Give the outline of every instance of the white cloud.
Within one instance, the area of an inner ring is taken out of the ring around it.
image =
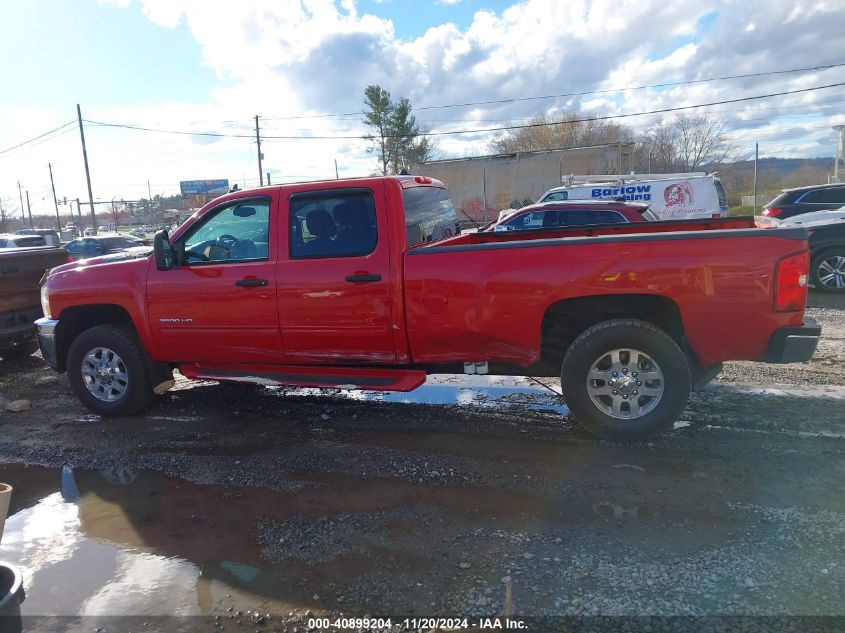
[[[421,106],[593,91],[832,63],[845,58],[839,18],[845,6],[842,0],[798,8],[791,0],[771,0],[764,11],[729,0],[713,3],[685,0],[668,3],[650,1],[524,0],[501,12],[478,10],[467,27],[441,23],[411,39],[400,38],[389,19],[365,13],[353,0],[243,0],[216,11],[200,0],[143,0],[124,10],[138,11],[164,29],[184,24],[201,49],[203,62],[223,80],[206,104],[167,103],[133,108],[101,109],[92,104],[86,107],[87,118],[180,129],[250,134],[255,113],[267,117],[261,122],[267,136],[343,136],[361,133],[360,116],[284,119],[324,113],[353,113],[360,110],[364,86],[375,82]],[[89,146],[96,198],[146,193],[146,179],[172,193],[180,179],[224,176],[257,179],[254,143],[248,137],[199,142],[197,138],[91,128]],[[845,81],[845,68],[807,74],[790,74],[653,89],[416,112],[419,119],[438,130],[475,129],[524,120],[541,112],[571,110],[618,114],[717,101]],[[842,88],[710,108],[725,119],[739,143],[753,144],[754,133],[768,138],[763,153],[813,156],[833,154],[832,125],[845,92]],[[376,163],[363,140],[268,140],[263,145],[266,167],[283,176],[304,178],[333,177],[336,157],[343,176],[368,174]],[[15,142],[70,119],[70,113],[49,108],[17,109],[7,96],[0,108],[0,135]],[[13,153],[15,170],[0,154],[0,189],[7,198],[16,188],[18,174],[34,189],[44,190],[46,144]],[[75,131],[49,143],[61,191],[85,192]],[[441,149],[450,154],[485,153],[490,134],[441,137]],[[653,116],[624,119],[638,131],[660,119]],[[718,15],[703,31],[700,18],[715,11]],[[14,130],[1,121],[15,120]],[[815,113],[812,121],[797,118]]]

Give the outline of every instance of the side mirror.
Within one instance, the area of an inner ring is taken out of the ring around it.
[[[169,241],[169,236],[167,230],[161,230],[156,233],[154,237],[154,252],[156,267],[159,270],[171,270],[174,266],[174,255],[172,247]]]

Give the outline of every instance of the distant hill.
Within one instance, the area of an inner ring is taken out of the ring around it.
[[[785,188],[827,183],[833,172],[834,157],[802,158],[774,158],[763,158],[758,160],[758,193],[764,196],[773,195]],[[741,197],[751,195],[753,191],[754,160],[745,160],[731,163],[713,164],[702,167],[701,171],[717,171],[725,186],[730,206],[739,205]]]
[[[758,175],[763,172],[775,178],[783,178],[792,174],[803,168],[807,168],[832,173],[834,157],[806,158],[776,158],[762,158],[758,160]],[[718,165],[706,166],[706,170],[729,167],[734,169],[743,170],[748,169],[753,172],[754,160],[746,160]]]

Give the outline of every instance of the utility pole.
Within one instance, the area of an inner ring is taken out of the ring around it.
[[[263,156],[261,150],[261,143],[259,129],[259,115],[255,115],[255,126],[257,147],[258,163],[258,168],[260,180],[260,185],[263,186],[264,185],[262,165],[262,160]]]
[[[755,142],[755,149],[754,170],[753,193],[753,215],[756,215],[757,201],[758,175],[758,166],[759,144],[758,142]]]
[[[57,227],[58,231],[61,231],[61,224],[57,199],[55,189],[53,176],[52,172],[51,163],[48,162],[48,167],[50,175],[51,182],[51,186],[53,195],[57,221]]]
[[[30,229],[34,229],[33,223],[30,202],[28,190],[27,189],[26,194],[27,207],[29,219]]]
[[[23,221],[24,214],[24,210],[23,197],[21,185],[19,181],[18,181],[17,185],[19,190],[20,203],[21,209],[21,220]]]
[[[78,121],[81,139],[85,171],[86,175],[88,191],[93,234],[96,234],[96,218],[93,201],[93,196],[90,175],[86,146],[82,121],[80,105],[77,104]]]
[[[149,202],[150,216],[150,220],[151,224],[155,224],[154,212],[153,207],[152,197],[150,183],[148,178],[148,190]]]
[[[845,125],[837,125],[832,128],[838,132],[837,144],[833,178],[832,182],[837,183],[842,182],[842,177],[840,174],[840,167],[845,165]]]
[[[336,175],[336,179],[339,179],[338,168],[337,159],[334,159],[335,169]]]
[[[77,207],[77,211],[79,218],[79,223],[80,237],[84,232],[84,223],[82,217],[81,210],[81,206],[80,199],[76,198]],[[72,209],[71,211],[71,217],[72,215]]]
[[[267,178],[266,179],[268,187],[270,184],[271,186],[271,175],[269,171],[266,174]]]

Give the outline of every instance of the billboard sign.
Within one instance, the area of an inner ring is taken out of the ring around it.
[[[206,195],[217,196],[225,194],[229,191],[229,183],[228,179],[218,179],[216,180],[196,180],[180,181],[180,189],[182,195]]]

